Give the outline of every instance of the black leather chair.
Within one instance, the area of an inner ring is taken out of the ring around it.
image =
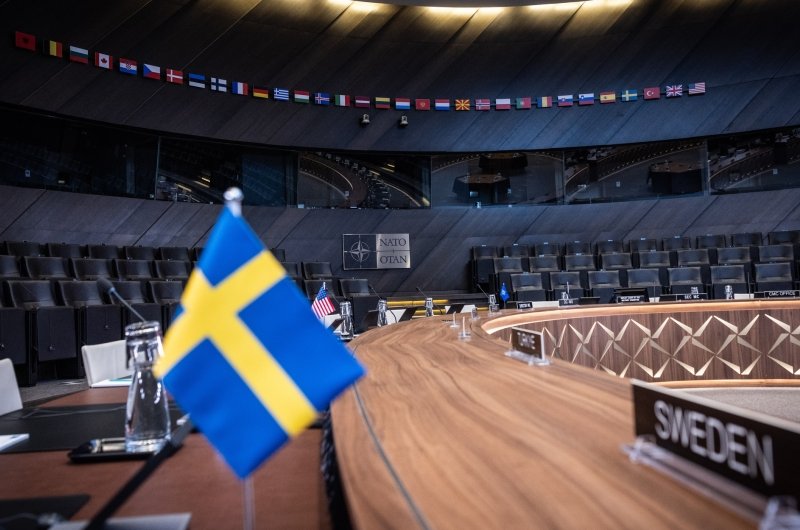
[[[122,251],[117,245],[99,244],[88,244],[87,249],[88,257],[99,259],[118,259],[123,257]]]
[[[30,256],[26,256],[21,258],[27,276],[32,279],[39,280],[47,279],[51,280],[70,279],[71,275],[68,268],[68,263],[67,259],[58,257]]]
[[[116,272],[117,278],[121,280],[146,280],[155,279],[152,267],[152,261],[148,260],[132,259],[117,259],[113,261]]]
[[[339,280],[341,296],[351,302],[352,314],[355,333],[361,333],[367,330],[366,316],[369,312],[377,310],[379,298],[377,295],[372,293],[367,279],[361,278],[344,278]]]
[[[139,245],[128,245],[123,247],[123,257],[130,260],[147,260],[151,261],[157,259],[155,248],[151,246]]]
[[[167,260],[173,260],[192,261],[188,247],[174,246],[163,246],[158,248],[158,259]]]
[[[502,248],[502,256],[498,257],[519,257],[522,262],[523,271],[529,270],[529,260],[531,253],[531,249],[529,245],[516,243],[509,245],[504,245]]]
[[[7,241],[6,244],[8,254],[19,257],[30,256],[47,256],[47,250],[45,245],[41,243],[22,240],[24,241]]]
[[[146,286],[148,281],[127,280],[117,280],[112,283],[118,294],[134,308],[145,320],[158,322],[163,325],[162,318],[161,306],[148,298]],[[123,317],[123,333],[124,327],[131,323],[138,322],[139,318],[122,307]],[[118,304],[118,300],[111,298],[106,298],[107,302]]]
[[[747,294],[750,289],[748,285],[748,277],[745,273],[745,265],[741,264],[734,265],[711,265],[711,286],[712,294],[714,299],[726,299],[726,289],[730,290],[731,295],[740,294]]]
[[[588,271],[588,280],[591,296],[599,298],[599,303],[611,303],[615,295],[615,291],[623,286],[620,281],[619,270],[604,270],[598,271]]]
[[[148,288],[151,300],[155,303],[161,306],[161,311],[164,332],[169,327],[174,319],[176,310],[179,307],[184,287],[184,283],[180,281],[156,280],[148,281]]]
[[[750,248],[745,246],[739,247],[726,247],[717,249],[717,265],[744,265],[746,282],[751,284],[754,277],[754,271]]]
[[[648,295],[651,299],[655,297],[660,297],[663,292],[663,285],[661,282],[659,268],[635,268],[628,271],[628,287],[646,288],[648,291]]]
[[[626,252],[620,253],[603,253],[599,255],[600,269],[603,270],[615,270],[619,271],[620,282],[623,286],[627,286],[627,280],[628,270],[633,269],[631,253]]]
[[[534,256],[560,256],[563,254],[562,249],[562,245],[559,243],[545,242],[541,242],[534,245]]]
[[[332,301],[337,302],[337,298],[340,296],[338,292],[338,287],[332,279],[321,279],[319,280],[303,280],[303,289],[309,301],[314,300],[319,292],[324,282],[324,284]]]
[[[710,263],[713,265],[718,263],[718,248],[724,248],[728,246],[727,237],[723,234],[706,234],[697,236],[695,237],[695,248],[700,249],[707,249],[709,254]]]
[[[688,236],[671,236],[673,237],[661,238],[661,249],[667,251],[675,251],[685,249],[692,249],[692,239]]]
[[[70,261],[70,267],[73,278],[80,280],[96,280],[99,278],[106,278],[110,279],[115,277],[111,260],[100,258],[72,258]]]
[[[288,278],[289,276],[302,291],[304,288],[303,283],[303,279],[301,270],[299,262],[288,261],[286,262],[280,262],[286,271]]]
[[[550,274],[561,271],[560,257],[555,255],[545,255],[541,256],[534,256],[530,257],[530,272],[539,273],[542,275],[543,288],[548,292],[552,290],[551,285]]]
[[[4,255],[0,255],[0,280],[13,279],[22,279],[23,275],[20,269],[19,260],[16,256],[2,254]]]
[[[589,255],[593,254],[592,244],[588,241],[583,241],[576,240],[572,241],[567,241],[564,245],[564,256],[573,255]]]
[[[96,281],[85,281],[68,280],[57,282],[61,298],[66,306],[75,309],[76,322],[77,350],[84,345],[98,344],[122,339],[122,316],[120,307],[108,304],[103,298]]]
[[[175,280],[184,281],[188,280],[192,269],[191,262],[180,260],[157,260],[153,261],[156,277],[165,280]]]
[[[503,257],[501,258],[494,258],[493,263],[493,271],[490,277],[490,286],[494,292],[498,292],[505,283],[507,290],[511,287],[510,275],[524,272],[521,257]]]
[[[648,252],[642,252],[638,253],[638,258],[639,268],[653,268],[658,269],[659,273],[660,282],[662,286],[668,285],[668,276],[667,269],[673,265],[669,251],[650,251]]]
[[[473,283],[480,285],[483,289],[490,289],[490,275],[492,274],[494,264],[493,260],[498,257],[497,247],[488,245],[480,245],[478,246],[473,246],[471,250],[471,271]]]
[[[750,249],[751,259],[753,263],[758,262],[758,247],[764,244],[763,238],[761,233],[736,233],[729,236],[730,247],[747,247]]]
[[[25,327],[29,351],[27,357],[32,366],[32,377],[35,382],[45,362],[57,377],[80,377],[84,374],[81,358],[76,347],[77,342],[76,333],[75,314],[72,308],[58,305],[52,283],[47,280],[9,280],[7,284],[11,303],[14,307],[24,309],[26,322]]]
[[[330,262],[324,261],[320,262],[302,262],[302,266],[303,278],[307,280],[319,280],[324,279],[330,281],[334,278]],[[332,285],[328,287],[333,287]]]
[[[21,308],[6,306],[0,296],[0,358],[7,358],[12,361],[19,386],[30,386],[36,384],[36,360],[31,355],[26,332],[26,311]]]
[[[779,262],[775,263],[755,263],[755,290],[759,292],[778,290],[790,290],[794,289],[795,285],[793,280],[791,263],[787,262]]]
[[[640,267],[640,264],[638,260],[639,253],[656,251],[660,250],[657,240],[653,238],[647,238],[644,237],[628,241],[629,250],[631,254],[634,268]]]
[[[686,267],[695,266],[700,267],[701,270],[702,280],[704,284],[711,284],[710,268],[711,264],[710,255],[708,249],[702,248],[704,249],[685,249],[677,251],[677,267]]]
[[[594,247],[595,255],[622,253],[627,253],[628,251],[623,241],[615,239],[609,239],[605,240],[600,240],[595,242]]]
[[[708,289],[706,284],[703,282],[701,268],[696,266],[691,267],[672,267],[668,268],[669,287],[671,294],[687,294],[695,292],[702,293],[707,293]]]
[[[544,287],[541,273],[536,273],[524,272],[510,275],[512,295],[515,301],[547,301],[547,291]]]
[[[585,290],[581,286],[580,272],[575,271],[550,272],[550,279],[552,290],[552,300],[559,300],[564,294],[571,298],[579,298],[585,296]]]
[[[52,257],[71,258],[78,258],[87,257],[87,250],[85,245],[76,244],[74,243],[47,243],[47,254]]]

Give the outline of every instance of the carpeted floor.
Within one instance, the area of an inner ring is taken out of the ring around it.
[[[729,388],[709,388],[684,390],[695,395],[758,412],[768,415],[788,420],[795,423],[800,423],[800,387],[733,387]]]
[[[27,387],[20,387],[20,394],[24,407],[35,406],[41,403],[60,396],[83,390],[88,388],[87,379],[66,379],[42,380],[38,381],[36,385]]]

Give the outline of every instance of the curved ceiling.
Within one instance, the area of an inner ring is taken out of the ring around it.
[[[80,11],[60,0],[8,0],[0,5],[0,27],[9,38],[0,50],[0,102],[53,113],[173,133],[283,147],[404,152],[511,151],[629,143],[724,134],[800,124],[800,59],[794,25],[800,14],[800,3],[795,0],[748,1],[608,0],[486,9],[441,9],[381,3],[299,0],[85,0]],[[41,47],[50,39],[86,50],[91,59],[87,65],[42,54]],[[573,105],[527,108],[525,98],[573,96]],[[270,99],[231,95],[235,81],[269,89]],[[349,107],[314,104],[314,93],[351,96]],[[14,46],[16,30],[36,37],[38,54]],[[119,57],[137,61],[139,69],[133,77],[119,72]],[[166,82],[166,68],[178,69],[187,77],[180,86]],[[92,65],[95,52],[111,55],[112,71]],[[434,110],[402,109],[405,100],[427,100]],[[145,62],[162,68],[158,81],[142,76]],[[704,82],[708,88],[704,95],[687,96],[688,84]],[[204,76],[203,90],[188,86],[188,73]],[[682,85],[681,97],[665,98],[667,86]],[[211,90],[211,79],[227,81],[226,93]],[[290,101],[275,101],[274,88],[288,90]],[[468,112],[455,112],[456,99],[468,100]],[[644,89],[657,89],[660,99],[644,100]],[[491,101],[487,113],[476,110],[479,98]],[[592,94],[591,105],[578,105],[579,94]],[[600,103],[600,92],[614,94],[613,104]],[[436,99],[448,101],[447,112],[435,110]],[[627,90],[637,92],[636,101],[622,101]],[[367,99],[367,108],[354,107],[356,96]],[[371,117],[369,126],[359,124],[364,112]],[[398,125],[401,114],[409,118],[406,128]],[[308,104],[295,97],[308,92]],[[506,98],[512,109],[502,108]]]

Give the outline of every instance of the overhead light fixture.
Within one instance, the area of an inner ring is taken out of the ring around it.
[[[369,124],[370,123],[370,119],[369,114],[366,113],[362,115],[360,119],[360,125],[365,126]]]
[[[399,125],[400,127],[404,127],[408,126],[409,123],[408,118],[406,115],[401,115],[400,119],[399,120]]]

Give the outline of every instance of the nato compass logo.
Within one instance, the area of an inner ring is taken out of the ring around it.
[[[375,235],[347,234],[343,236],[343,264],[345,270],[352,269],[377,269],[376,253],[374,251]]]

